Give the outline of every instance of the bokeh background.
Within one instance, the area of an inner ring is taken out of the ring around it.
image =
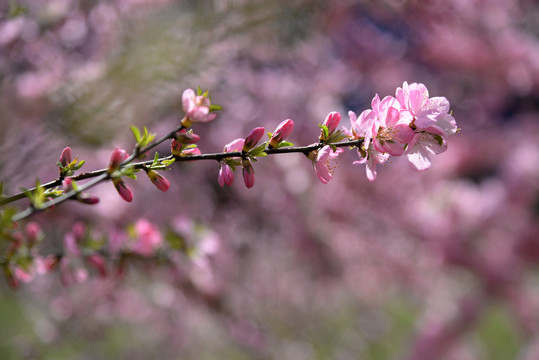
[[[134,193],[134,202],[126,205],[108,183],[90,191],[102,199],[99,205],[66,204],[35,218],[47,235],[42,252],[56,252],[75,221],[83,221],[94,237],[110,241],[142,218],[164,233],[180,235],[204,256],[191,255],[179,260],[178,271],[156,261],[132,262],[123,278],[91,276],[84,283],[62,286],[58,271],[39,278],[13,292],[4,282],[0,288],[0,357],[4,359],[416,359],[539,359],[539,121],[539,4],[532,0],[334,0],[258,0],[100,0],[1,0],[0,5],[0,177],[8,194],[57,177],[56,163],[63,147],[70,146],[89,171],[105,167],[113,147],[133,148],[129,125],[148,126],[153,133],[165,134],[182,118],[180,96],[185,87],[210,89],[213,102],[225,107],[215,122],[196,125],[202,152],[220,152],[225,144],[259,125],[270,131],[283,119],[292,118],[296,125],[290,140],[300,146],[317,141],[320,123],[330,111],[339,111],[348,127],[347,112],[367,109],[374,94],[393,95],[403,81],[424,83],[432,96],[447,96],[461,132],[449,138],[449,150],[435,158],[431,170],[416,173],[404,159],[395,159],[381,168],[374,184],[366,180],[364,167],[354,166],[355,152],[344,153],[329,185],[319,184],[309,160],[300,154],[269,157],[255,163],[256,185],[247,191],[239,177],[232,187],[220,188],[217,183],[217,162],[178,163],[166,175],[172,185],[167,193],[158,192],[146,178],[128,182]],[[170,150],[164,145],[157,150],[163,155]]]

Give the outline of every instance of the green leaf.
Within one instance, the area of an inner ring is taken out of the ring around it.
[[[170,159],[161,161],[161,164],[167,167],[171,165],[171,164],[175,162],[175,159],[174,158]]]
[[[221,110],[223,109],[223,107],[219,105],[215,104],[211,104],[209,108],[210,113],[211,112]]]
[[[140,130],[135,126],[131,126],[130,128],[133,135],[137,144],[140,142],[141,137]]]
[[[318,127],[320,127],[322,131],[323,135],[323,138],[326,139],[328,138],[329,131],[327,126],[322,124],[318,124]]]
[[[198,86],[197,89],[197,94],[196,92],[197,96],[203,95],[202,94],[202,90],[200,86]]]
[[[290,146],[293,146],[294,144],[290,142],[285,141],[282,141],[275,147],[278,148]]]
[[[85,164],[85,160],[81,160],[80,162],[71,168],[74,170],[78,170]]]
[[[249,153],[252,157],[262,157],[267,156],[267,153],[265,151],[266,145],[267,147],[267,142],[265,142],[261,144],[252,149]]]
[[[156,152],[154,158],[152,165],[152,166],[158,164],[159,160],[159,156],[158,152]]]

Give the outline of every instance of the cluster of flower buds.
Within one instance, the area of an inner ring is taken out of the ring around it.
[[[35,246],[45,237],[40,226],[34,222],[30,222],[25,226],[24,231],[17,231],[12,234],[10,243],[4,255],[6,260],[3,266],[4,274],[9,285],[13,288],[18,288],[20,281],[27,283],[31,281],[38,275],[45,274],[54,268],[58,262],[57,258],[51,255],[44,257],[38,254]]]
[[[279,124],[274,132],[269,134],[269,141],[265,142],[258,146],[256,146],[263,136],[265,131],[264,127],[257,127],[252,130],[245,139],[240,138],[236,139],[224,146],[224,153],[241,152],[240,158],[236,157],[225,158],[220,161],[220,166],[218,180],[221,187],[232,184],[234,179],[234,171],[236,166],[242,166],[242,173],[245,184],[247,188],[251,188],[255,184],[254,170],[252,163],[257,157],[266,156],[265,149],[272,149],[293,144],[284,141],[291,133],[294,127],[294,123],[290,118],[283,121]]]

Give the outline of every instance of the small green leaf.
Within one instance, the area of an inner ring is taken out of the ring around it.
[[[322,124],[318,124],[318,125],[321,129],[323,134],[323,138],[326,139],[328,138],[329,131],[327,126]]]
[[[130,128],[133,135],[137,144],[140,142],[141,137],[140,130],[135,126],[131,126]]]
[[[267,145],[267,142],[265,142],[261,144],[252,149],[249,153],[252,157],[268,156],[266,155],[268,154],[264,151]]]
[[[171,164],[175,162],[175,159],[174,158],[170,159],[161,161],[161,164],[167,167],[171,165]]]
[[[203,95],[202,94],[202,90],[200,86],[198,86],[197,89],[197,96]]]
[[[80,162],[71,168],[74,170],[78,170],[85,164],[85,160],[81,160]]]
[[[275,147],[278,148],[290,146],[293,146],[294,144],[290,142],[285,141],[282,141]]]
[[[215,104],[211,104],[209,108],[210,113],[211,112],[221,110],[223,109],[223,107],[219,105]]]
[[[159,160],[159,156],[158,152],[156,152],[154,158],[152,165],[152,166],[158,164]]]

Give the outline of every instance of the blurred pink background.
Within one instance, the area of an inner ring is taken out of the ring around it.
[[[273,156],[255,162],[256,185],[247,190],[238,176],[232,187],[219,188],[217,162],[181,163],[165,174],[172,184],[168,193],[160,193],[146,178],[128,182],[134,193],[133,204],[122,202],[111,184],[103,184],[90,191],[102,200],[96,207],[71,202],[34,218],[48,235],[41,247],[44,253],[57,251],[77,220],[86,223],[92,238],[113,242],[128,236],[142,218],[144,229],[183,239],[194,252],[178,255],[175,271],[154,261],[131,262],[122,281],[90,273],[87,281],[64,288],[56,272],[36,279],[15,292],[1,285],[0,357],[35,359],[422,359],[539,359],[539,279],[536,265],[539,257],[539,4],[530,0],[381,1],[321,0],[230,1],[72,0],[0,1],[0,177],[8,194],[58,177],[56,163],[63,148],[69,145],[88,171],[105,167],[113,147],[133,148],[129,125],[145,126],[162,136],[181,120],[181,92],[187,88],[209,88],[213,102],[225,107],[215,122],[194,125],[203,153],[219,152],[232,139],[246,136],[253,127],[265,126],[268,132],[287,117],[296,122],[290,141],[302,146],[317,141],[320,123],[330,111],[339,111],[348,127],[347,111],[364,111],[375,94],[393,95],[403,81],[424,83],[432,96],[446,96],[461,131],[450,138],[448,151],[436,157],[430,170],[419,173],[398,157],[380,168],[376,182],[367,181],[363,167],[351,165],[358,155],[345,151],[329,185],[319,184],[310,161],[300,154]],[[156,150],[165,155],[171,150],[165,144]]]

